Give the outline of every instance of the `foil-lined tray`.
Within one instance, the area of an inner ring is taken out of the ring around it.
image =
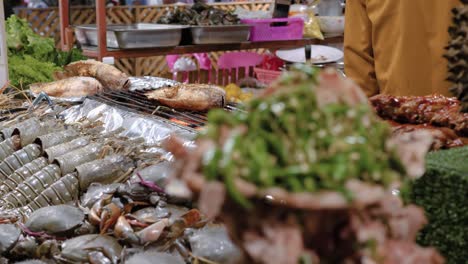
[[[55,102],[62,103],[74,103],[72,104],[79,103],[83,103],[86,98],[86,96],[74,97],[58,97],[48,96],[48,98],[49,98]],[[40,93],[35,93],[30,90],[29,89],[29,94],[34,98],[38,98],[40,95]]]
[[[130,77],[130,85],[129,90],[132,91],[138,91],[153,90],[158,89],[163,87],[174,86],[180,84],[179,82],[169,79],[157,77],[147,76],[143,76],[145,77]]]

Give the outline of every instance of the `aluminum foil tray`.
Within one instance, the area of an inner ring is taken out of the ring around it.
[[[174,47],[180,44],[182,36],[182,30],[188,26],[174,25],[153,24],[147,23],[136,23],[138,24],[122,25],[107,25],[107,48],[124,49],[155,48],[156,47]],[[96,25],[81,25],[75,27],[76,36],[79,43],[85,45],[98,46],[98,31]]]
[[[66,103],[82,103],[86,98],[86,96],[74,97],[58,97],[48,96],[49,98],[55,102]],[[35,93],[30,90],[29,89],[29,94],[34,98],[40,97],[39,96],[40,94]]]
[[[191,27],[191,31],[194,44],[230,44],[239,43],[243,42],[248,41],[250,34],[250,30],[251,26],[243,24],[241,25],[231,25],[209,26],[195,26]]]
[[[70,124],[78,122],[83,118],[95,121],[102,121],[104,128],[103,133],[108,133],[124,128],[120,135],[130,138],[144,138],[147,144],[155,145],[151,152],[158,152],[162,154],[164,159],[169,160],[173,159],[172,154],[157,146],[170,136],[174,135],[181,139],[186,147],[190,148],[194,148],[195,144],[194,140],[197,134],[192,131],[157,117],[133,112],[120,107],[115,107],[91,99],[87,99],[80,105],[73,106],[61,112],[60,115],[64,118],[66,123]]]
[[[148,76],[143,76],[145,77],[130,77],[130,85],[129,90],[133,92],[136,91],[154,90],[157,89],[164,87],[173,86],[180,84],[179,82],[172,80],[164,78]]]

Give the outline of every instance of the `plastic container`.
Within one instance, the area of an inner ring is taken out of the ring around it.
[[[217,26],[192,26],[191,31],[194,44],[222,44],[239,43],[247,41],[249,38],[250,29],[250,25],[221,25]]]
[[[258,80],[263,83],[267,85],[271,84],[273,82],[277,79],[279,78],[282,73],[281,71],[266,70],[264,69],[258,68],[254,68],[254,71]]]
[[[255,42],[264,41],[287,40],[295,40],[303,38],[304,20],[300,18],[294,17],[292,18],[284,18],[262,19],[245,19],[241,20],[242,23],[251,25],[250,41]]]

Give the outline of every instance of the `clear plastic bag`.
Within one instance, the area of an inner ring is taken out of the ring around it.
[[[289,17],[301,17],[304,21],[304,37],[309,38],[314,38],[323,40],[324,38],[320,28],[320,24],[318,19],[315,14],[315,7],[317,2],[313,2],[315,3],[311,5],[297,4],[292,5],[290,10]]]
[[[305,21],[304,28],[304,37],[311,38],[316,38],[321,40],[325,39],[321,30],[319,21],[316,15],[315,16],[315,12],[312,8],[308,8],[306,12],[307,12],[307,20]]]

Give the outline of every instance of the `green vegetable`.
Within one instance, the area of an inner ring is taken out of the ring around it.
[[[53,81],[51,73],[61,69],[53,64],[54,63],[40,61],[28,55],[23,56],[11,56],[9,59],[9,76],[12,82],[15,87],[19,87],[26,84],[30,84],[40,82],[48,82]]]
[[[26,43],[28,42],[27,37],[34,34],[33,30],[30,28],[25,20],[20,19],[16,16],[11,16],[6,23],[7,42],[7,46],[9,50],[20,50],[24,48]]]
[[[74,61],[85,59],[80,50],[73,49],[69,52],[63,52],[56,49],[54,40],[51,38],[45,38],[38,35],[30,28],[28,22],[15,16],[11,16],[6,23],[6,27],[9,67],[9,75],[12,85],[20,88],[25,87],[33,83],[42,82],[48,82],[53,80],[52,77],[54,72],[60,70],[61,67]]]
[[[423,207],[425,209],[429,222],[421,232],[418,239],[419,243],[425,246],[435,246],[444,256],[448,264],[467,263],[468,257],[468,204],[467,200],[468,196],[468,147],[463,147],[429,153],[426,160],[427,166],[426,174],[411,185],[410,196],[412,202]]]
[[[234,189],[233,182],[237,176],[261,188],[280,187],[292,192],[313,192],[323,190],[332,190],[341,192],[348,197],[352,196],[344,186],[348,180],[355,179],[387,186],[393,182],[402,180],[405,173],[393,151],[386,149],[386,141],[390,133],[389,127],[375,116],[370,106],[366,104],[351,106],[343,103],[326,105],[320,108],[315,93],[317,69],[308,66],[297,66],[293,72],[284,76],[279,88],[269,97],[251,100],[245,107],[246,111],[234,114],[219,110],[211,111],[208,116],[208,132],[200,136],[217,143],[217,151],[209,152],[204,160],[203,166],[207,179],[224,181],[232,198],[245,206],[248,202]],[[219,139],[222,125],[236,132],[239,127],[247,127],[246,132],[231,138],[221,145]]]

